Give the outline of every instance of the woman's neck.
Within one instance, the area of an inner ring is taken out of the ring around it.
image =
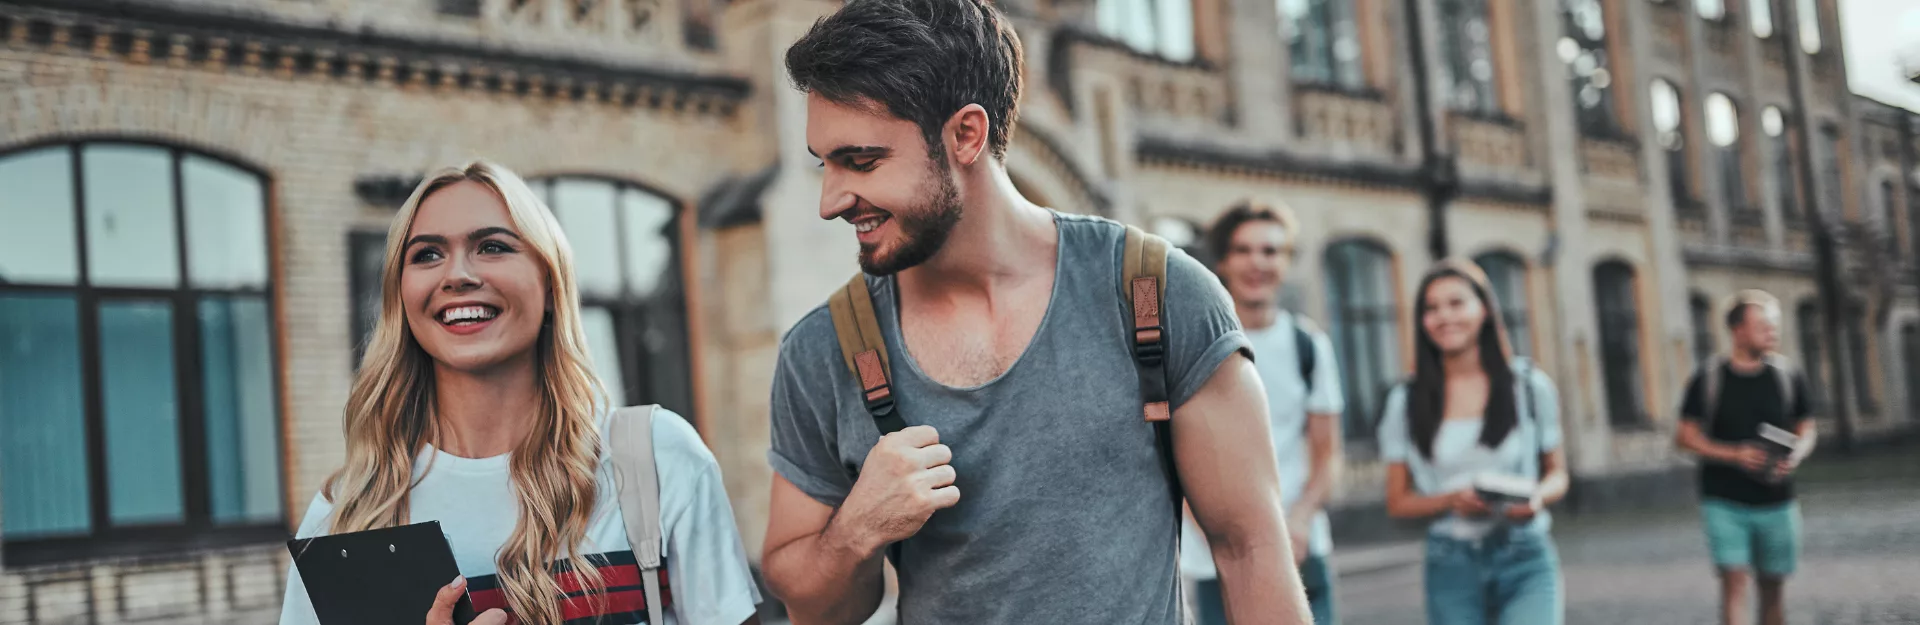
[[[460,371],[435,365],[435,399],[438,439],[431,442],[439,449],[455,456],[467,458],[486,458],[511,452],[527,434],[534,415],[538,412],[540,397],[533,358],[529,356],[479,372]]]
[[[1473,345],[1460,350],[1442,355],[1442,369],[1446,379],[1455,380],[1473,376],[1483,376],[1487,373],[1484,369],[1481,358],[1481,351],[1478,345]]]

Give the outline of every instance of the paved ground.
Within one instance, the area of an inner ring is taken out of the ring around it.
[[[1920,624],[1920,448],[1879,453],[1862,460],[1828,461],[1808,467],[1800,479],[1806,538],[1800,572],[1788,587],[1789,622],[1793,625],[1853,625]],[[1717,625],[1717,591],[1697,517],[1692,509],[1601,518],[1560,519],[1554,534],[1562,555],[1567,586],[1568,624]],[[1412,625],[1424,623],[1420,566],[1411,564],[1348,576],[1342,580],[1343,621],[1349,625]]]

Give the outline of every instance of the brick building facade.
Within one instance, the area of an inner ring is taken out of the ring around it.
[[[845,225],[817,220],[819,180],[804,146],[804,97],[788,87],[780,61],[785,45],[836,4],[826,0],[0,0],[0,217],[15,234],[0,233],[0,264],[0,448],[0,623],[272,621],[286,563],[280,542],[344,452],[339,427],[388,220],[423,171],[471,157],[495,158],[535,181],[575,238],[583,266],[614,267],[583,277],[597,364],[628,401],[660,401],[690,417],[720,459],[749,551],[757,554],[766,516],[767,390],[780,334],[856,269]],[[1590,492],[1637,489],[1684,469],[1668,445],[1680,381],[1724,335],[1713,322],[1720,299],[1740,288],[1768,288],[1789,304],[1786,352],[1817,353],[1800,331],[1814,287],[1807,229],[1776,160],[1796,138],[1767,109],[1788,107],[1783,63],[1803,63],[1821,173],[1820,204],[1840,223],[1850,268],[1855,299],[1846,349],[1866,384],[1829,396],[1854,403],[1869,435],[1909,424],[1920,344],[1912,267],[1916,237],[1913,114],[1847,96],[1832,1],[1813,2],[1818,51],[1789,53],[1745,4],[1634,0],[1428,0],[1418,21],[1387,0],[1191,0],[1006,0],[1028,51],[1028,89],[1007,162],[1017,185],[1037,203],[1153,227],[1179,242],[1239,198],[1286,201],[1305,226],[1289,302],[1333,329],[1349,392],[1350,472],[1338,501],[1359,528],[1380,499],[1381,470],[1369,451],[1374,405],[1411,362],[1408,298],[1433,249],[1421,116],[1438,128],[1433,150],[1458,164],[1458,192],[1443,215],[1449,253],[1474,256],[1493,272],[1526,351],[1560,381],[1574,474]],[[1419,110],[1410,65],[1426,58],[1434,107]],[[1427,47],[1418,55],[1404,43],[1415,26]],[[173,373],[128,382],[158,364]]]

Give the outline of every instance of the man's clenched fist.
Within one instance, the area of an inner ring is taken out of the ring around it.
[[[935,511],[956,505],[960,497],[954,470],[949,464],[953,456],[950,447],[939,443],[938,431],[929,426],[913,426],[882,437],[865,459],[858,479],[838,512],[842,519],[852,524],[858,545],[869,553],[876,553],[885,546],[916,534]]]

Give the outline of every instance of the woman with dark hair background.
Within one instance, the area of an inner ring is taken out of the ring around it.
[[[1430,520],[1425,575],[1427,613],[1430,625],[1560,625],[1564,615],[1564,592],[1546,506],[1563,499],[1568,487],[1555,387],[1549,377],[1524,360],[1511,357],[1499,309],[1483,271],[1469,263],[1451,260],[1441,262],[1424,276],[1416,296],[1416,365],[1413,379],[1395,389],[1388,398],[1379,430],[1381,455],[1388,464],[1386,503],[1391,517]]]

